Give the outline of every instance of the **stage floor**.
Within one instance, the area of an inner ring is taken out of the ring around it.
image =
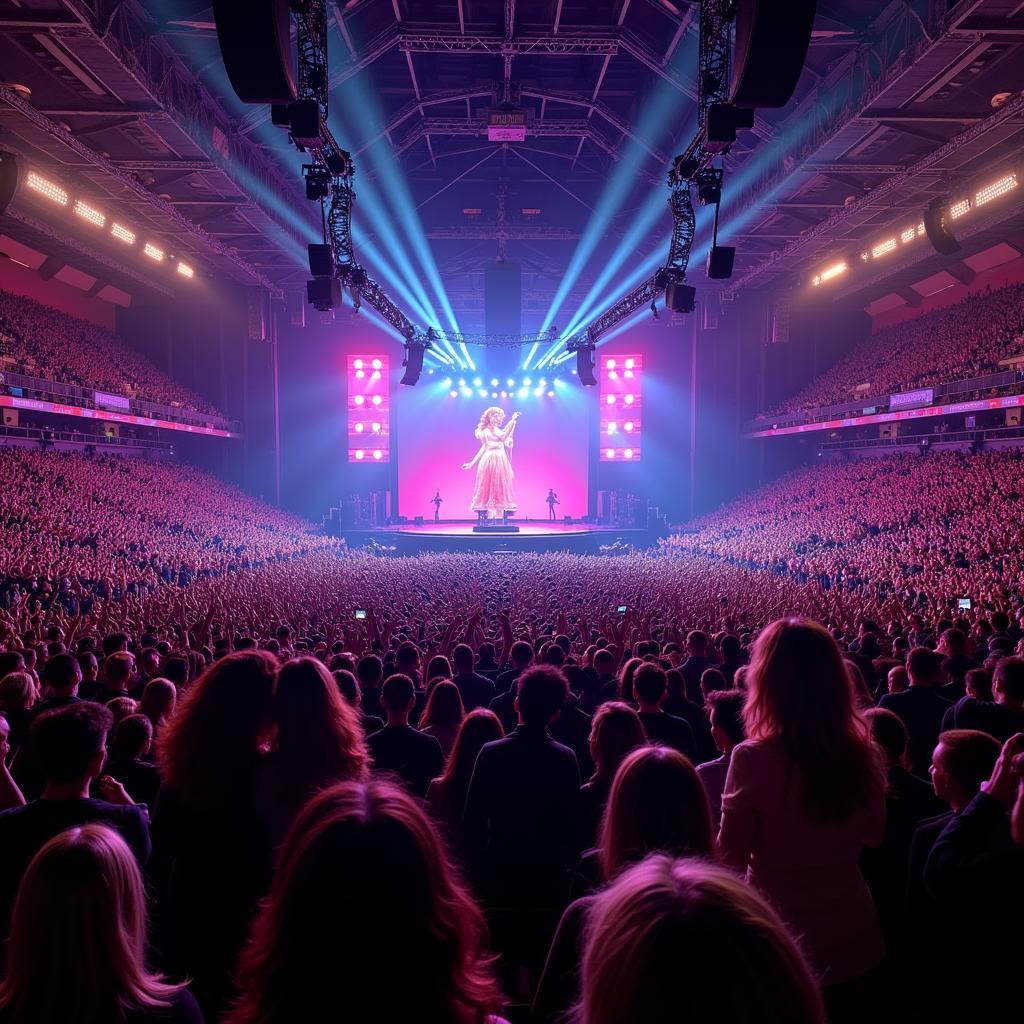
[[[372,544],[391,546],[404,553],[423,550],[526,551],[596,551],[617,541],[637,545],[646,544],[647,532],[643,530],[583,523],[513,520],[512,524],[520,528],[518,533],[473,534],[474,520],[449,521],[397,524],[387,527],[368,529],[344,529],[341,534],[352,548]]]

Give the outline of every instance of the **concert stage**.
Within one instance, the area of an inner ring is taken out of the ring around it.
[[[540,521],[511,520],[519,529],[519,533],[473,533],[476,520],[463,520],[400,524],[378,528],[345,528],[339,533],[352,548],[374,544],[393,548],[400,554],[413,554],[423,551],[448,551],[505,553],[567,551],[578,553],[596,553],[603,547],[619,543],[643,547],[654,542],[654,535],[643,529],[602,526],[593,524]]]

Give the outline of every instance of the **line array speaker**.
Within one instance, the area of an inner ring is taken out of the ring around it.
[[[738,0],[736,10],[734,58],[730,100],[737,106],[755,108],[779,108],[785,106],[792,96],[804,66],[816,12],[816,0]]]
[[[288,104],[296,99],[295,61],[290,43],[290,0],[213,0],[213,14],[225,69],[236,95],[245,103],[262,104]]]

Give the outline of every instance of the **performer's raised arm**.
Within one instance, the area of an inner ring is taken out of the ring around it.
[[[503,429],[498,429],[497,434],[506,444],[510,446],[518,419],[521,415],[518,411],[513,413],[507,426]]]

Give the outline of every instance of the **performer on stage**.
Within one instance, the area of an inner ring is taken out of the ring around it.
[[[514,474],[508,451],[513,447],[515,426],[521,413],[513,413],[507,426],[503,426],[505,419],[505,412],[500,407],[489,407],[484,412],[475,431],[475,435],[481,446],[473,459],[461,467],[466,470],[477,467],[476,483],[470,510],[477,513],[486,512],[488,518],[495,519],[518,508],[513,498],[513,482]]]
[[[557,505],[561,503],[558,500],[557,495],[551,487],[545,502],[549,505],[549,520],[552,521],[556,520],[555,507]]]
[[[440,508],[443,500],[438,489],[435,495],[431,502],[435,506],[434,521],[436,522],[440,522]]]

